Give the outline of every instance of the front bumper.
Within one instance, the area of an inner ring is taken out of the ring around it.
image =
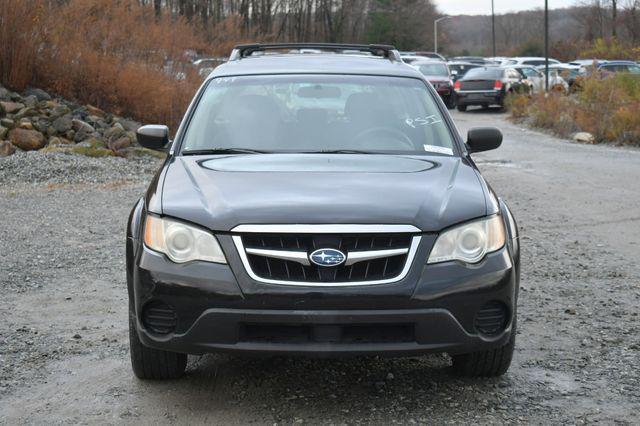
[[[141,246],[130,275],[139,336],[144,345],[159,349],[194,354],[223,351],[257,354],[295,354],[315,356],[361,355],[365,354],[408,355],[432,352],[465,353],[497,347],[507,343],[512,333],[511,325],[515,310],[518,282],[517,265],[509,245],[489,255],[479,264],[470,266],[455,262],[427,265],[422,262],[431,247],[422,247],[408,276],[402,282],[371,286],[331,288],[294,287],[256,283],[247,276],[228,241],[224,237],[219,239],[228,256],[230,266],[198,262],[182,265],[173,264],[160,255]],[[143,319],[145,307],[154,302],[160,302],[174,309],[178,321],[174,331],[164,336],[145,328]],[[477,331],[474,324],[477,312],[488,303],[496,301],[504,305],[508,314],[501,332],[488,336]]]

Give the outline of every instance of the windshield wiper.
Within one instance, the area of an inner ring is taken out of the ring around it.
[[[238,154],[265,154],[270,152],[268,151],[254,149],[242,148],[211,148],[213,149],[208,149],[192,150],[182,151],[182,155],[199,155]]]

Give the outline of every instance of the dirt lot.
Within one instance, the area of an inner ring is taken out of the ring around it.
[[[246,359],[212,355],[190,359],[187,376],[179,381],[156,383],[136,380],[129,367],[124,264],[124,232],[128,211],[145,187],[156,165],[152,160],[96,160],[82,157],[50,156],[43,162],[43,154],[21,154],[0,160],[0,374],[0,423],[188,423],[193,424],[394,423],[603,422],[637,423],[640,410],[640,264],[640,150],[574,144],[514,126],[492,111],[454,114],[461,132],[475,125],[496,124],[506,133],[502,149],[477,156],[479,165],[496,190],[511,206],[521,227],[523,254],[522,286],[517,351],[511,371],[502,378],[487,380],[460,379],[449,372],[447,356],[388,359],[369,358],[346,360]]]

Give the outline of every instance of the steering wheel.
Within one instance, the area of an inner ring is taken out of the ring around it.
[[[383,139],[379,137],[371,137],[375,134],[380,135],[385,135],[390,139],[399,142],[411,151],[415,151],[415,147],[412,141],[406,134],[395,128],[384,127],[378,126],[380,127],[373,127],[362,131],[357,134],[354,139],[354,143],[359,146],[369,148],[377,141]],[[378,149],[390,149],[389,145]],[[391,151],[395,149],[395,147],[391,147]]]

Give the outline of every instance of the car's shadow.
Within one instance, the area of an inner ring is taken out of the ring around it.
[[[465,113],[474,114],[505,114],[506,112],[507,111],[503,108],[499,107],[492,107],[486,108],[473,106],[469,106],[465,112],[458,112],[461,114],[467,114]]]
[[[199,358],[191,356],[185,379],[169,382],[172,391],[170,397],[183,396],[180,403],[190,410],[204,414],[213,408],[253,413],[253,417],[265,415],[284,420],[292,420],[296,415],[314,419],[367,418],[395,418],[391,414],[442,408],[443,413],[455,405],[468,404],[470,410],[475,405],[486,407],[490,394],[510,386],[511,378],[470,379],[458,376],[451,370],[448,356],[440,355],[406,358],[389,358],[367,357],[340,359],[280,358],[245,358],[222,355],[207,355]],[[167,397],[164,393],[154,393],[156,398]]]

